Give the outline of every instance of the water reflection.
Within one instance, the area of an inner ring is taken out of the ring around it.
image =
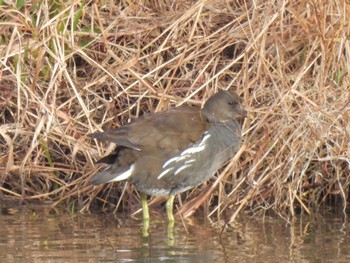
[[[120,219],[111,214],[105,215],[54,215],[43,212],[29,211],[21,211],[14,214],[0,214],[0,254],[1,262],[147,262],[293,262],[350,262],[350,250],[349,225],[342,216],[329,216],[318,219],[301,219],[291,224],[279,218],[267,217],[258,220],[250,217],[241,217],[238,222],[226,228],[220,238],[220,228],[211,227],[195,220],[185,222],[185,225],[178,221],[173,233],[173,238],[168,238],[167,220],[153,217],[150,226],[150,236],[142,237],[142,222],[131,219]]]

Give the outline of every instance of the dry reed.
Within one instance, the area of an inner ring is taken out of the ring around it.
[[[350,77],[350,3],[344,0],[284,1],[243,1],[239,0],[185,1],[156,0],[152,1],[55,1],[48,0],[29,3],[18,1],[16,5],[9,1],[0,1],[0,125],[0,199],[8,198],[26,200],[51,201],[54,207],[61,205],[71,211],[88,211],[97,206],[118,211],[125,209],[136,210],[139,206],[137,193],[130,185],[123,183],[94,188],[88,181],[97,170],[93,162],[112,151],[114,146],[87,139],[86,134],[121,125],[146,112],[158,111],[186,103],[200,104],[215,91],[232,86],[242,97],[249,114],[244,126],[244,143],[240,152],[222,171],[206,185],[181,195],[177,200],[181,214],[189,214],[206,200],[207,204],[205,212],[212,221],[232,221],[243,210],[258,212],[273,211],[286,218],[294,217],[298,211],[309,213],[325,204],[346,208],[349,197],[350,134]]]

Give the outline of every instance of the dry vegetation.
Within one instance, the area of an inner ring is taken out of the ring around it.
[[[146,112],[159,111],[185,103],[200,104],[215,91],[232,86],[242,97],[249,114],[244,126],[244,143],[240,152],[218,175],[205,185],[181,195],[177,201],[183,214],[189,213],[206,200],[205,212],[213,221],[232,220],[244,209],[256,213],[270,210],[288,218],[300,211],[310,213],[324,204],[346,208],[349,197],[350,113],[350,2],[342,0],[287,1],[237,0],[189,1],[185,0],[123,1],[34,1],[30,3],[0,1],[0,200],[8,199],[48,201],[55,207],[63,207],[71,211],[87,211],[100,206],[110,211],[135,211],[139,206],[139,196],[131,185],[123,183],[94,187],[88,181],[99,169],[93,164],[97,159],[112,151],[114,146],[90,140],[86,134],[112,127],[117,127]]]

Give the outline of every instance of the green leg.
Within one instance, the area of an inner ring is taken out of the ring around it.
[[[147,196],[143,194],[141,194],[141,201],[143,217],[143,228],[142,233],[143,237],[147,237],[149,235],[148,232],[150,219],[148,206],[147,201]]]
[[[174,221],[173,208],[174,197],[172,194],[169,198],[166,203],[166,209],[168,220],[168,235],[169,239],[174,239],[174,237],[173,233],[175,220]]]
[[[174,222],[173,207],[174,197],[176,196],[172,195],[170,195],[166,203],[166,209],[167,215],[169,222]]]
[[[141,194],[141,201],[143,216],[143,221],[149,221],[150,219],[148,206],[147,201],[147,196],[143,194]]]
[[[169,221],[168,224],[167,234],[169,239],[174,239],[174,221]]]

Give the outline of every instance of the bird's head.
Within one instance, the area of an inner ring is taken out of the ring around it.
[[[234,120],[241,121],[246,117],[247,113],[245,109],[242,106],[240,97],[234,92],[230,90],[223,90],[218,92],[207,100],[203,106],[201,110],[202,119],[210,123],[221,122],[234,119]]]

